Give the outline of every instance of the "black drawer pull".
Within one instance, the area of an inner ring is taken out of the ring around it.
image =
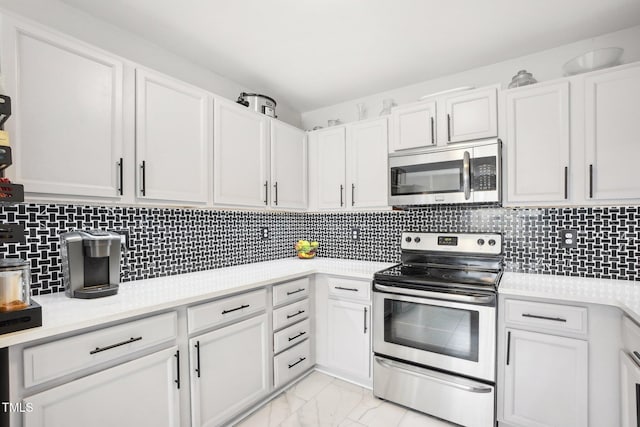
[[[305,313],[305,310],[299,310],[298,312],[290,315],[287,315],[286,318],[289,319],[291,318],[299,315]]]
[[[229,313],[246,308],[247,308],[251,305],[246,304],[248,305],[242,305],[233,309],[227,310],[223,310],[222,313],[223,315]]]
[[[307,359],[305,357],[301,357],[300,359],[292,364],[289,364],[288,367],[290,369],[295,366]]]
[[[358,289],[356,288],[350,288],[338,286],[336,286],[335,289],[337,289],[349,291],[358,292]]]
[[[89,352],[91,355],[121,346],[138,341],[142,340],[142,339],[141,335],[140,337],[134,338],[133,337],[128,340],[119,343],[104,347],[97,347],[93,350]]]
[[[556,317],[552,317],[536,315],[524,313],[523,315],[522,313],[522,317],[532,318],[539,319],[555,321],[560,322],[567,322],[567,320],[563,318]]]
[[[289,341],[295,340],[296,339],[306,334],[306,333],[307,332],[303,331],[298,334],[292,337],[289,337],[288,340]]]
[[[305,288],[300,288],[294,291],[291,291],[286,293],[287,296],[301,292],[307,289]]]

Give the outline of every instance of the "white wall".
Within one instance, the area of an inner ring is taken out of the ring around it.
[[[184,59],[127,31],[96,18],[57,0],[0,0],[0,12],[29,19],[53,29],[71,36],[142,65],[182,80],[210,91],[218,95],[235,101],[241,91],[253,92],[253,90]],[[301,114],[280,101],[277,107],[277,113],[280,119],[300,128]]]
[[[315,110],[302,113],[302,124],[305,129],[310,129],[316,126],[326,127],[328,119],[340,119],[343,124],[357,120],[356,103],[365,103],[367,110],[367,118],[377,117],[382,109],[382,99],[393,98],[398,105],[416,101],[422,96],[444,90],[465,86],[479,87],[499,83],[506,87],[518,70],[527,69],[540,82],[555,79],[563,76],[562,66],[570,59],[592,49],[616,46],[624,48],[622,63],[640,61],[640,26],[636,26],[624,30],[565,45],[533,54],[470,70],[404,87],[399,88]],[[438,61],[438,58],[425,58],[425,61]]]

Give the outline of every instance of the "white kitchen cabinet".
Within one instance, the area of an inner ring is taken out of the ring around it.
[[[346,164],[347,186],[350,193],[347,198],[350,202],[350,206],[356,209],[360,208],[383,207],[388,206],[388,140],[387,119],[383,118],[363,123],[357,123],[347,126]]]
[[[436,101],[428,101],[426,102],[393,108],[391,117],[393,132],[389,151],[397,151],[407,149],[425,147],[431,146],[436,144]]]
[[[136,153],[138,172],[138,197],[147,200],[160,200],[203,204],[207,202],[209,177],[209,148],[211,144],[210,121],[211,97],[207,92],[182,82],[146,70],[136,69]]]
[[[268,128],[269,124],[268,117],[254,112],[241,105],[228,101],[216,97],[214,105],[214,163],[213,167],[214,177],[214,204],[253,207],[266,207],[269,203],[268,163],[269,159]]]
[[[504,91],[504,105],[506,120],[506,135],[504,147],[507,157],[506,167],[507,171],[506,191],[507,197],[505,204],[516,204],[524,202],[565,203],[569,196],[570,159],[569,104],[569,82],[565,80],[548,84],[538,84]]]
[[[33,410],[24,413],[23,427],[107,427],[118,426],[127,427],[154,426],[178,427],[180,423],[178,380],[181,387],[186,386],[186,378],[180,378],[177,369],[177,347],[173,347],[76,380],[25,398],[23,406],[32,405]]]
[[[327,353],[329,366],[335,369],[335,371],[349,378],[356,378],[366,380],[370,378],[371,341],[370,328],[370,305],[366,304],[329,299],[328,304],[328,323],[327,327],[328,337]]]
[[[446,142],[449,143],[467,141],[495,137],[497,136],[497,89],[494,87],[489,87],[446,96],[443,102],[446,115],[446,135],[440,135],[442,140],[446,136]]]
[[[346,205],[345,193],[346,179],[345,163],[346,159],[346,141],[345,128],[342,126],[337,128],[313,132],[310,136],[311,176],[310,183],[315,196],[315,207],[321,210],[328,210],[343,209]]]
[[[193,426],[214,426],[223,425],[225,421],[239,414],[248,407],[267,395],[270,389],[268,376],[270,360],[268,345],[268,329],[267,314],[262,315],[189,339],[190,352],[191,404]]]
[[[640,399],[640,367],[636,359],[632,356],[624,351],[620,351],[620,360],[621,368],[620,372],[621,398],[621,423],[622,427],[638,427],[638,399]]]
[[[12,97],[13,116],[6,124],[12,138],[14,166],[8,171],[12,180],[23,184],[28,195],[36,197],[97,198],[104,201],[119,201],[124,193],[133,190],[122,187],[122,167],[125,173],[133,170],[133,159],[124,159],[123,148],[123,62],[119,59],[83,43],[45,31],[37,27],[15,22],[3,15],[2,44],[2,72],[5,78],[7,94]]]
[[[270,165],[271,179],[271,207],[285,209],[307,209],[307,179],[308,175],[307,162],[307,150],[306,133],[299,129],[276,120],[271,120],[271,161]]]
[[[637,172],[637,159],[640,154],[640,145],[638,141],[640,128],[640,65],[594,73],[584,77],[585,103],[585,119],[586,181],[586,199],[591,200],[614,200],[622,202],[631,199],[640,199],[640,183]]]

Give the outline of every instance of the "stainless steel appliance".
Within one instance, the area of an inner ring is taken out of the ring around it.
[[[119,288],[120,278],[121,237],[118,233],[99,230],[91,230],[87,231],[76,231],[60,234],[63,278],[66,288],[66,295],[73,298],[81,298],[85,299],[102,297],[116,294]]]
[[[257,112],[264,114],[270,117],[277,118],[276,113],[276,107],[277,103],[274,99],[268,96],[260,94],[254,93],[249,93],[241,92],[241,93],[236,102],[252,109]]]
[[[482,427],[495,425],[496,290],[502,273],[502,238],[500,234],[482,233],[435,233],[403,232],[402,237],[402,263],[376,273],[373,282],[373,349],[374,353],[373,384],[374,395],[465,426]]]
[[[395,206],[404,206],[434,204],[501,202],[501,141],[496,139],[468,144],[459,144],[441,149],[410,150],[389,154],[389,204]]]

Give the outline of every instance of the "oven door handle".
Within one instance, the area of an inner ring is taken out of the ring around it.
[[[495,300],[495,296],[491,295],[464,295],[452,294],[444,292],[436,292],[419,290],[407,288],[399,288],[391,286],[381,285],[375,282],[374,289],[385,292],[397,293],[398,294],[428,298],[432,298],[450,301],[483,304],[487,304],[492,302]]]
[[[492,387],[486,386],[476,386],[460,383],[442,378],[439,376],[427,374],[423,369],[403,364],[398,364],[388,360],[377,357],[374,357],[376,363],[386,368],[402,371],[408,374],[423,378],[443,384],[466,391],[476,393],[489,393],[493,391]]]

